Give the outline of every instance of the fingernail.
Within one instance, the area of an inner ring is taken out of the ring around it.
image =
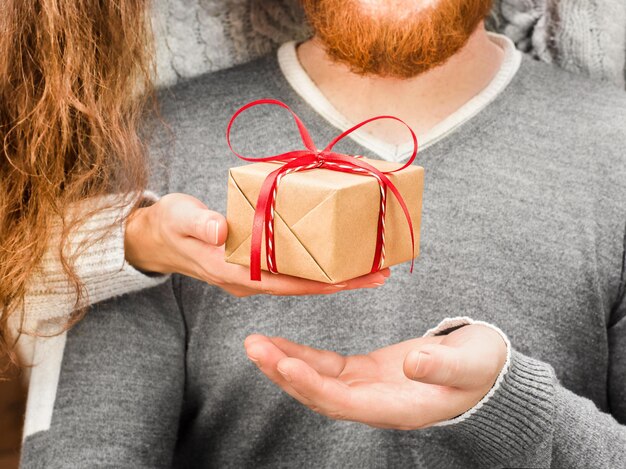
[[[345,283],[342,283],[338,284],[334,284],[332,285],[333,287],[339,289],[344,288],[348,285]]]
[[[208,223],[207,228],[209,239],[212,240],[213,244],[217,245],[218,243],[219,229],[219,225],[218,221],[214,220],[210,220]]]
[[[381,283],[375,282],[370,284],[369,284],[364,287],[369,288],[379,287],[384,285],[384,283]]]
[[[257,365],[261,364],[259,363],[261,362],[257,359],[249,355],[247,355],[248,358]]]
[[[423,374],[423,367],[430,358],[429,354],[428,354],[424,352],[419,352],[417,361],[413,374],[413,379],[418,378],[422,376]],[[420,365],[422,365],[422,370],[420,370]],[[417,373],[422,373],[421,376]]]
[[[384,277],[386,278],[390,277],[391,273],[391,271],[389,270],[387,270],[383,272]]]
[[[283,376],[286,381],[291,382],[292,380],[292,379],[288,373],[284,371],[279,368],[277,368],[277,369],[282,376]]]

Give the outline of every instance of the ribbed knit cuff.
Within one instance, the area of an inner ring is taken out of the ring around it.
[[[511,345],[509,340],[504,332],[493,324],[482,321],[474,320],[468,317],[454,317],[444,319],[435,327],[428,330],[424,335],[424,337],[434,336],[447,334],[461,327],[472,324],[485,326],[490,328],[497,332],[502,338],[506,345],[506,357],[505,362],[494,384],[487,394],[475,405],[470,409],[455,418],[437,423],[435,426],[446,426],[456,424],[466,419],[484,405],[499,388],[510,367],[511,353]]]
[[[464,446],[472,453],[481,467],[516,466],[523,463],[523,467],[533,467],[532,461],[549,461],[552,435],[554,427],[554,400],[556,379],[551,366],[512,350],[509,369],[496,392],[478,409],[462,421],[450,428],[452,432],[457,433]]]
[[[67,241],[66,253],[78,253],[74,266],[76,273],[84,284],[85,303],[92,304],[117,296],[155,286],[167,280],[167,276],[162,275],[152,276],[144,274],[133,267],[125,261],[124,238],[126,224],[122,222],[132,208],[132,204],[125,204],[113,195],[95,200],[87,201],[73,208],[73,216],[78,216],[82,213],[88,214],[98,207],[108,207],[86,216],[86,220],[80,224]],[[25,300],[25,309],[27,313],[27,322],[23,327],[24,332],[33,332],[31,329],[43,320],[61,319],[69,317],[76,305],[76,293],[63,270],[60,262],[58,249],[60,241],[58,232],[54,237],[50,248],[42,260],[39,272],[32,278]],[[144,200],[156,200],[156,196],[150,193],[144,193]],[[89,243],[87,249],[81,249],[85,242]]]
[[[458,439],[459,443],[472,453],[479,467],[545,467],[545,462],[550,460],[551,439],[554,427],[555,388],[556,378],[550,366],[513,350],[506,334],[493,324],[474,320],[468,317],[445,318],[435,327],[427,331],[423,336],[432,336],[446,334],[462,326],[473,324],[479,324],[493,329],[500,334],[507,346],[507,356],[506,361],[492,388],[476,405],[458,417],[436,424],[437,427],[444,427]]]

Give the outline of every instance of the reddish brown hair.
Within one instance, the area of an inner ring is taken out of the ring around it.
[[[386,77],[407,78],[415,76],[443,63],[463,47],[480,22],[489,14],[492,0],[437,0],[413,13],[399,14],[405,11],[390,11],[390,5],[380,5],[385,11],[380,16],[373,10],[368,12],[362,2],[355,0],[300,0],[315,34],[322,42],[331,59],[349,65],[353,72],[364,75],[373,74]],[[398,2],[397,8],[419,7],[419,1]]]
[[[56,246],[65,272],[76,291],[76,306],[81,306],[82,286],[73,268],[74,258],[64,251],[68,234],[81,220],[68,218],[68,208],[75,202],[109,193],[134,194],[142,190],[146,182],[144,148],[136,132],[145,97],[149,93],[152,70],[151,34],[147,14],[148,0],[1,0],[0,9],[0,152],[0,355],[9,355],[12,363],[16,363],[9,331],[9,317],[16,314],[24,324],[24,297],[28,283],[48,248],[53,227],[61,227],[61,244]],[[67,327],[78,319],[74,316]]]

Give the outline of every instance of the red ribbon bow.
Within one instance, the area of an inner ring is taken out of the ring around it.
[[[324,150],[320,151],[316,148],[303,122],[286,104],[274,99],[261,99],[247,104],[238,110],[232,117],[227,127],[226,136],[229,148],[238,158],[250,162],[284,162],[285,164],[269,174],[262,185],[256,206],[252,230],[250,266],[251,280],[261,280],[261,251],[262,235],[265,231],[266,254],[268,270],[273,273],[278,273],[276,262],[274,245],[274,216],[276,196],[281,179],[289,173],[322,168],[330,170],[364,175],[376,178],[381,190],[381,200],[375,253],[371,273],[380,270],[384,262],[385,252],[385,242],[384,233],[385,229],[386,195],[387,189],[391,190],[401,207],[407,220],[411,236],[412,250],[411,273],[413,269],[415,248],[413,227],[408,209],[399,191],[386,175],[402,170],[412,164],[417,154],[418,147],[416,134],[405,122],[395,116],[379,116],[371,118],[347,130],[332,140]],[[287,152],[279,155],[257,158],[247,158],[235,152],[232,146],[230,136],[233,123],[241,113],[256,105],[274,105],[284,108],[292,114],[306,149]],[[364,125],[380,119],[393,119],[405,125],[410,131],[414,145],[412,155],[404,165],[394,171],[381,171],[357,157],[333,152],[333,147],[341,140]]]

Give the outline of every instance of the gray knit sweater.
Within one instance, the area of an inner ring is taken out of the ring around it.
[[[389,283],[380,289],[304,298],[255,297],[239,299],[190,278],[174,278],[173,283],[99,305],[68,335],[51,430],[30,436],[25,443],[23,467],[186,467],[407,467],[430,468],[507,467],[626,468],[626,280],[624,273],[626,208],[626,94],[525,58],[515,79],[493,103],[460,128],[419,154],[419,163],[426,169],[421,255],[411,276],[406,265],[395,267]],[[448,316],[463,315],[495,324],[507,334],[513,347],[510,369],[496,392],[479,410],[457,425],[405,432],[374,429],[363,425],[329,420],[304,408],[267,381],[247,359],[242,344],[248,333],[260,332],[347,354],[360,353],[415,337]],[[224,127],[233,110],[253,99],[272,97],[288,102],[307,125],[319,146],[339,133],[297,96],[283,78],[273,56],[244,66],[195,79],[164,92],[162,112],[172,131],[158,134],[153,153],[162,158],[155,173],[155,189],[190,193],[224,213],[228,167],[238,164],[224,143]],[[257,111],[238,125],[235,145],[243,154],[272,154],[301,146],[286,112],[269,108]],[[354,142],[342,143],[341,151],[368,154]]]

